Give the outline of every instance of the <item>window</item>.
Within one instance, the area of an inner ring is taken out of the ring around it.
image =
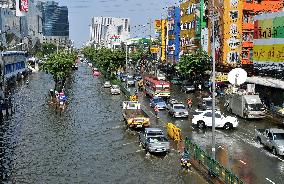
[[[274,140],[284,140],[284,133],[274,133],[273,136],[274,136]]]
[[[206,117],[212,117],[212,113],[210,112],[208,112],[203,115]]]
[[[267,136],[271,141],[272,139],[272,133],[270,131],[267,135]]]

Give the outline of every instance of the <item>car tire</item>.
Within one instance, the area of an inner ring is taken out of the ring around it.
[[[197,124],[198,128],[201,129],[205,129],[205,122],[203,121],[198,121]]]
[[[260,137],[257,137],[257,141],[259,145],[260,144],[261,146],[262,142]]]
[[[272,150],[273,155],[277,156],[277,152],[275,147],[273,147]]]
[[[225,122],[224,129],[227,130],[232,130],[233,128],[233,127],[232,123],[227,122],[226,124]]]

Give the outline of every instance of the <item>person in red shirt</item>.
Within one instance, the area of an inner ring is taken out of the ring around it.
[[[159,119],[158,115],[159,111],[159,108],[157,104],[154,108],[155,114],[157,119],[158,117]]]
[[[189,98],[188,97],[187,102],[188,108],[191,108],[192,104],[192,100]]]

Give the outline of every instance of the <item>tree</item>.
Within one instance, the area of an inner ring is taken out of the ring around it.
[[[189,55],[185,55],[181,56],[180,60],[177,65],[177,67],[176,67],[179,72],[186,77],[191,77],[194,79],[200,78],[201,80],[205,75],[205,71],[209,69],[210,69],[210,57],[206,52],[201,50],[198,50],[193,53]]]
[[[55,89],[59,91],[61,91],[65,82],[67,77],[71,74],[72,68],[77,57],[77,54],[73,52],[74,53],[59,52],[58,54],[56,53],[50,54],[47,60],[43,65],[42,67],[44,71],[51,73],[55,82]]]

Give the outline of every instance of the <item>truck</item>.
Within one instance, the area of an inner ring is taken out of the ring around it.
[[[148,115],[141,109],[141,104],[137,101],[124,101],[123,104],[123,117],[128,127],[133,128],[139,128],[148,127],[150,124],[150,119]]]
[[[272,150],[272,153],[275,155],[284,155],[284,130],[276,128],[271,128],[267,129],[255,129],[255,137],[257,141],[261,144],[262,144]]]
[[[258,118],[256,119],[264,118],[266,114],[266,109],[263,103],[262,103],[258,94],[247,93],[243,92],[245,93],[235,93],[230,95],[226,101],[225,106],[227,108],[227,112],[228,111],[239,116],[243,118],[249,119],[253,119]]]

